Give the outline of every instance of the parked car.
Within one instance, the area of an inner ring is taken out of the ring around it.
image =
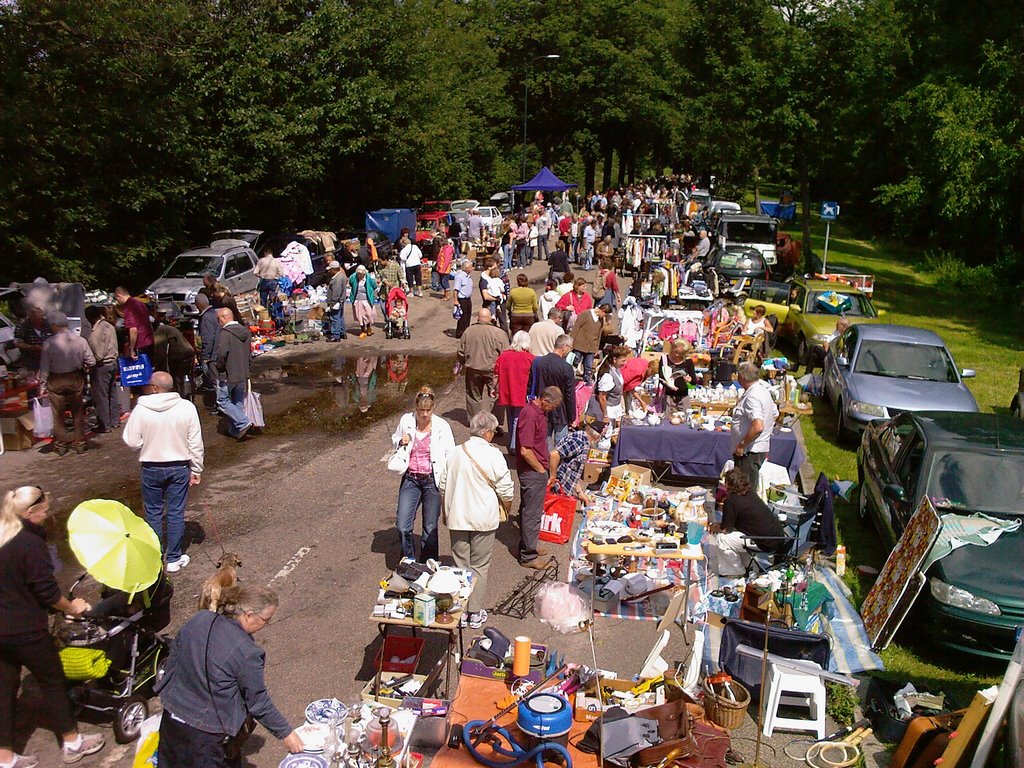
[[[850,298],[850,308],[842,313],[852,324],[877,322],[884,313],[875,309],[870,299],[855,288],[838,286],[834,283],[798,277],[786,282],[755,281],[748,291],[744,309],[748,315],[752,315],[754,306],[765,305],[767,315],[775,315],[779,323],[778,334],[795,344],[798,360],[803,363],[811,346],[822,346],[834,331],[838,315],[819,306],[818,299],[827,291],[836,291]]]
[[[256,260],[255,252],[246,241],[234,239],[214,240],[210,245],[189,250],[175,257],[161,276],[150,284],[146,292],[155,297],[158,305],[172,305],[185,316],[192,317],[198,315],[194,302],[199,289],[203,287],[203,275],[209,271],[234,294],[256,290],[259,280],[253,273]]]
[[[889,421],[874,421],[867,425],[858,450],[859,510],[862,520],[872,519],[887,547],[894,546],[925,495],[932,498],[940,515],[952,513],[966,516],[981,513],[1000,520],[1021,521],[1024,509],[1024,422],[996,414],[941,412],[907,412]],[[963,546],[937,561],[926,573],[927,583],[918,599],[915,621],[922,624],[917,631],[946,649],[994,659],[1008,659],[1015,646],[1015,629],[1024,623],[1024,570],[1017,566],[1024,561],[1024,526],[1014,532],[1005,532],[990,546]]]
[[[252,246],[256,240],[263,232],[262,230],[246,229],[226,229],[213,232],[210,240],[234,239],[243,240]]]
[[[760,252],[769,266],[774,266],[777,262],[777,223],[772,217],[761,214],[722,212],[718,221],[716,234],[720,246],[741,245],[755,248]]]
[[[972,369],[959,370],[943,340],[932,331],[901,325],[852,326],[831,344],[824,368],[824,386],[826,395],[837,412],[837,434],[841,439],[853,431],[861,431],[867,423],[876,419],[887,419],[906,411],[945,411],[978,412],[977,402],[962,380],[976,375]]]
[[[472,199],[464,199],[460,200],[451,201],[450,208],[451,211],[468,211],[478,207],[480,205],[479,201]]]
[[[695,189],[688,193],[688,199],[696,204],[699,210],[701,208],[710,208],[712,197],[710,192],[705,189]]]
[[[710,203],[709,210],[709,215],[721,214],[727,212],[734,213],[738,213],[742,211],[740,204],[731,201],[719,200],[714,200]]]
[[[761,254],[757,250],[740,246],[728,246],[724,248],[714,247],[708,254],[705,261],[706,266],[714,269],[719,277],[719,286],[720,290],[733,285],[744,279],[751,280],[770,280],[770,273]]]
[[[432,230],[436,227],[444,228],[447,216],[451,206],[451,201],[445,200],[437,201],[426,201],[421,204],[417,210],[416,216],[417,222],[417,230],[423,230],[427,231]]]
[[[504,216],[512,213],[513,208],[512,203],[512,197],[510,193],[506,192],[492,194],[488,201],[491,206],[497,207],[500,213]]]
[[[489,206],[479,206],[477,209],[482,219],[483,224],[490,232],[496,232],[499,228],[504,218],[497,207],[488,205]]]

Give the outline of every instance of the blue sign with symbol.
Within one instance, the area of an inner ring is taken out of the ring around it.
[[[840,208],[838,202],[831,201],[821,202],[820,215],[821,219],[827,221],[833,221],[837,219],[839,214]]]

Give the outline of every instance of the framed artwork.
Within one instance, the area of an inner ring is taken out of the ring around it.
[[[941,522],[937,512],[930,499],[925,496],[889,556],[877,580],[865,599],[860,610],[867,634],[874,650],[881,650],[887,647],[925,584],[925,578],[921,567],[935,543],[941,528]]]

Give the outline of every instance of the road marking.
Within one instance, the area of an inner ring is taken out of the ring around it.
[[[286,563],[268,583],[268,587],[272,586],[275,582],[286,577],[291,574],[304,557],[312,550],[312,547],[304,547],[299,549]]]

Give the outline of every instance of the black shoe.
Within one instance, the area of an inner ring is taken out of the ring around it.
[[[344,340],[348,338],[347,334],[345,332],[338,337],[338,340]]]

